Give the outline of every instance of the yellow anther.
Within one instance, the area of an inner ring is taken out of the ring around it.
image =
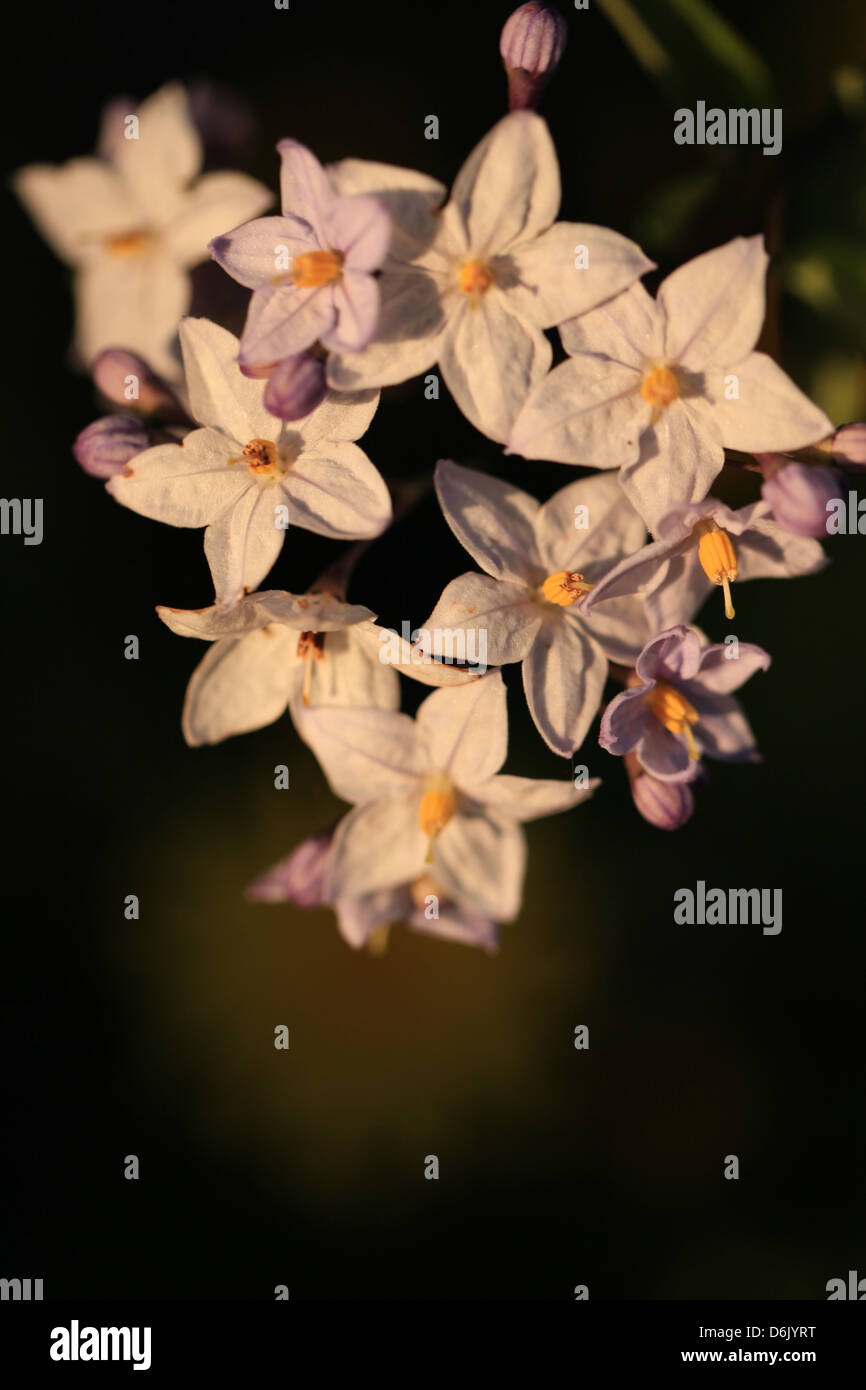
[[[726,617],[730,620],[735,617],[730,590],[730,582],[737,578],[738,570],[737,558],[733,543],[728,533],[713,521],[701,523],[699,530],[699,560],[706,575],[713,583],[722,586],[724,593]]]
[[[424,863],[433,863],[433,849],[435,840],[455,814],[457,805],[450,780],[445,777],[435,777],[430,780],[420,802],[418,816],[420,829],[428,838],[428,848]]]
[[[645,699],[652,712],[662,725],[674,734],[684,736],[688,747],[689,755],[692,760],[698,760],[699,753],[692,734],[690,726],[698,721],[699,713],[677,688],[664,682],[657,682]]]
[[[151,234],[145,231],[137,231],[110,237],[105,242],[105,247],[111,255],[120,258],[132,258],[143,254],[151,248],[154,239]]]
[[[481,260],[468,260],[460,267],[459,276],[460,287],[467,295],[478,297],[486,293],[494,283],[494,276],[488,265]]]
[[[560,571],[546,578],[541,587],[543,597],[549,602],[559,606],[569,606],[580,599],[595,586],[584,581],[582,574],[578,572]]]
[[[279,454],[276,446],[273,442],[259,438],[254,438],[243,447],[243,457],[250,471],[257,476],[273,474],[276,470],[279,462]]]
[[[652,368],[644,377],[640,389],[641,396],[657,412],[667,407],[679,397],[679,388],[676,376],[670,369],[664,366]]]
[[[318,250],[301,254],[293,259],[291,267],[291,278],[295,285],[301,288],[318,288],[339,280],[342,274],[343,256],[340,252]]]

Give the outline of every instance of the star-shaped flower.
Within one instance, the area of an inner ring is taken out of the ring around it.
[[[757,670],[766,670],[772,661],[768,653],[756,645],[739,642],[737,650],[726,645],[705,645],[696,630],[680,625],[658,634],[647,644],[637,661],[631,686],[609,703],[602,719],[599,743],[609,752],[620,757],[634,751],[644,770],[663,781],[689,781],[695,777],[701,755],[729,761],[759,760],[754,736],[732,692],[737,689]]]
[[[531,386],[549,370],[553,350],[542,330],[589,309],[628,286],[653,266],[634,243],[604,227],[555,221],[560,201],[559,169],[554,148],[545,121],[530,111],[517,111],[502,119],[472,152],[458,175],[450,200],[441,212],[418,217],[392,246],[380,280],[382,306],[377,337],[363,354],[341,353],[328,359],[329,384],[344,390],[402,382],[439,362],[446,384],[466,417],[489,437],[503,441]]]
[[[610,660],[630,666],[653,631],[640,601],[629,596],[607,606],[588,621],[577,604],[619,559],[641,545],[646,529],[612,475],[600,474],[577,481],[560,490],[544,505],[510,484],[442,460],[436,468],[436,488],[442,510],[453,532],[486,573],[467,573],[449,583],[422,629],[428,632],[474,631],[486,643],[486,658],[493,665],[522,661],[524,690],[533,720],[550,748],[568,757],[582,742],[600,703]]]
[[[670,506],[704,497],[724,462],[724,446],[751,453],[797,449],[824,438],[833,428],[825,414],[809,401],[767,355],[753,351],[764,320],[766,257],[761,236],[736,239],[681,266],[662,283],[655,301],[639,283],[599,308],[562,325],[559,333],[570,359],[556,367],[530,395],[508,438],[508,451],[530,458],[620,469],[621,484],[653,533]]]
[[[463,684],[473,679],[469,673],[433,662],[414,666],[409,645],[374,622],[375,616],[367,607],[347,603],[327,591],[295,595],[280,591],[259,591],[243,597],[226,613],[215,606],[198,610],[182,610],[159,606],[156,611],[165,624],[178,635],[210,640],[213,644],[196,668],[187,687],[182,720],[184,736],[191,747],[214,742],[273,723],[288,707],[294,716],[298,707],[348,707],[399,708],[399,670],[428,685]],[[384,635],[402,651],[403,660],[382,662]]]
[[[599,603],[633,594],[643,595],[649,618],[657,630],[691,620],[715,584],[723,588],[727,619],[735,617],[730,588],[731,582],[763,577],[790,577],[815,573],[828,563],[819,542],[794,534],[773,519],[770,505],[763,500],[734,511],[713,497],[673,507],[658,524],[658,539],[620,561],[581,602],[581,611],[594,614]]]
[[[264,410],[262,382],[245,378],[236,366],[237,341],[230,333],[207,320],[186,319],[181,326],[180,334],[192,415],[204,428],[188,433],[181,444],[158,445],[137,456],[124,475],[113,477],[106,486],[118,502],[142,514],[175,526],[206,527],[204,546],[214,583],[218,608],[225,609],[262,581],[276,560],[290,524],[339,540],[380,535],[391,519],[391,503],[386,485],[368,457],[352,441],[363,435],[377,407],[377,393],[330,394],[314,412],[288,426]]]
[[[298,720],[336,795],[357,804],[336,832],[329,872],[329,891],[333,897],[357,897],[413,882],[429,872],[446,895],[472,904],[478,912],[496,921],[510,921],[519,911],[526,851],[520,822],[575,806],[592,794],[598,780],[578,791],[569,780],[541,780],[497,774],[507,752],[506,693],[498,671],[462,687],[437,690],[421,704],[415,721],[404,714],[381,710],[306,710]]]
[[[313,154],[295,140],[285,139],[276,146],[281,157],[281,216],[259,219],[216,238],[210,247],[213,257],[233,278],[254,291],[241,341],[240,363],[246,370],[259,371],[303,351],[318,340],[327,350],[361,351],[374,336],[379,312],[379,290],[373,274],[383,263],[391,235],[391,222],[383,202],[368,195],[339,196],[326,173]]]
[[[274,865],[248,888],[247,897],[254,901],[279,902],[291,901],[302,907],[332,906],[336,915],[339,931],[348,944],[358,950],[366,945],[379,952],[383,949],[390,926],[402,921],[412,930],[444,939],[481,947],[491,953],[498,948],[498,932],[495,923],[488,917],[448,896],[428,872],[411,882],[354,898],[329,898],[327,889],[328,871],[333,835],[326,834],[303,841],[288,857]]]
[[[75,159],[61,166],[33,164],[18,171],[13,186],[47,242],[76,270],[76,351],[86,367],[102,348],[122,346],[141,353],[159,373],[175,377],[179,364],[170,349],[181,317],[188,311],[191,295],[189,269],[207,258],[209,241],[217,232],[262,212],[272,200],[267,188],[241,173],[215,172],[200,176],[202,149],[183,88],[173,83],[159,90],[129,114],[139,122],[124,127],[135,139],[118,133],[115,103],[104,114],[113,138],[101,142],[109,157]]]

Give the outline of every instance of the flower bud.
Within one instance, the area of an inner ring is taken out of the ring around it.
[[[301,419],[309,414],[320,404],[326,395],[325,365],[321,358],[310,352],[304,352],[286,358],[279,362],[269,377],[264,396],[264,407],[279,419],[290,421]]]
[[[83,429],[77,437],[73,445],[73,453],[80,466],[90,475],[106,479],[124,472],[130,460],[150,446],[150,435],[142,422],[130,416],[114,415],[98,419]]]
[[[186,418],[174,394],[153,371],[145,360],[133,353],[121,348],[108,348],[99,353],[91,364],[91,376],[98,390],[114,405],[167,419],[176,420]]]
[[[819,538],[827,535],[827,503],[840,495],[840,479],[833,469],[789,461],[765,477],[761,490],[763,499],[772,507],[774,519],[787,530],[799,536]]]
[[[247,888],[246,895],[249,900],[275,902],[290,901],[301,907],[308,908],[321,906],[327,901],[325,881],[332,836],[328,833],[306,839],[286,858],[273,866]]]
[[[683,782],[663,781],[642,770],[631,781],[631,792],[636,809],[645,820],[660,829],[675,830],[684,824],[694,812],[694,798],[690,785]]]
[[[866,423],[852,423],[837,430],[831,441],[831,453],[834,461],[844,468],[851,469],[859,469],[866,468]]]
[[[533,109],[562,57],[567,38],[567,25],[557,10],[531,0],[512,12],[503,28],[500,41],[500,50],[509,80],[509,110]]]

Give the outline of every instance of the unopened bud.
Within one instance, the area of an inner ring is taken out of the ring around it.
[[[651,824],[663,830],[675,830],[684,824],[694,812],[694,798],[690,786],[683,782],[664,781],[642,771],[631,780],[631,790],[635,807],[643,818]]]
[[[186,418],[177,398],[143,358],[124,349],[108,348],[99,353],[91,364],[91,373],[94,383],[103,396],[113,404],[131,410],[177,422]]]
[[[327,392],[324,361],[318,356],[308,351],[289,357],[278,363],[268,380],[264,395],[264,406],[272,414],[283,421],[293,421],[305,417],[320,405]]]
[[[844,426],[837,430],[831,441],[831,453],[834,461],[844,468],[851,469],[866,469],[866,423],[859,422]]]
[[[561,15],[553,8],[531,0],[511,13],[503,28],[500,41],[500,50],[509,80],[509,110],[534,109],[547,83],[559,64],[567,39],[567,26]]]
[[[106,479],[125,472],[130,460],[150,446],[150,436],[144,424],[133,417],[118,415],[99,418],[83,429],[77,437],[73,445],[73,453],[80,466],[90,475]]]
[[[762,496],[772,509],[774,519],[787,530],[799,536],[819,538],[827,534],[827,503],[840,495],[840,479],[834,470],[818,465],[810,465],[794,462],[787,462],[765,479],[762,485]]]

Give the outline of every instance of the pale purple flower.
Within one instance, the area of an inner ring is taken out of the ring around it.
[[[530,0],[514,11],[505,22],[500,39],[500,50],[509,80],[509,106],[511,111],[534,107],[559,63],[568,37],[567,25],[558,11],[549,6]]]
[[[190,422],[175,392],[153,370],[145,358],[121,348],[108,348],[97,354],[91,365],[91,376],[97,388],[105,398],[113,404],[175,422]]]
[[[290,855],[273,866],[252,883],[246,890],[246,897],[253,901],[281,902],[290,901],[301,907],[308,908],[320,907],[327,903],[326,884],[327,867],[331,849],[332,834],[323,834],[306,839],[294,849]]]
[[[825,438],[833,425],[769,357],[754,350],[764,319],[767,257],[761,236],[735,239],[686,263],[664,280],[654,300],[638,282],[592,311],[562,324],[560,334],[569,359],[553,369],[531,392],[510,432],[507,451],[527,458],[620,469],[619,478],[631,501],[654,534],[671,506],[704,497],[723,465],[725,447],[750,453],[795,450]]]
[[[391,236],[391,221],[382,203],[369,195],[339,196],[322,167],[310,151],[293,139],[280,140],[282,216],[257,219],[216,238],[210,248],[214,259],[235,279],[253,291],[240,348],[241,367],[271,366],[312,346],[318,340],[328,350],[362,351],[375,334],[379,310],[379,290],[373,273],[383,264]]]
[[[841,476],[834,470],[823,466],[791,461],[784,457],[759,455],[765,475],[760,494],[771,508],[775,520],[787,530],[799,536],[817,538],[827,535],[827,504],[839,496],[843,486]]]
[[[724,590],[727,618],[734,617],[730,588],[731,582],[766,577],[787,578],[817,572],[828,563],[818,542],[792,533],[773,519],[768,502],[762,500],[734,511],[714,497],[672,507],[658,524],[658,538],[619,562],[579,604],[584,613],[594,613],[597,604],[629,594],[641,594],[656,630],[691,620],[715,584]]]
[[[609,752],[619,757],[634,752],[643,770],[663,781],[689,781],[697,775],[701,755],[728,761],[759,760],[753,733],[731,692],[739,688],[756,670],[766,670],[772,658],[761,648],[749,643],[705,645],[697,631],[681,625],[658,634],[644,649],[635,665],[634,683],[608,705],[602,719],[599,743]]]
[[[80,432],[73,445],[73,454],[83,470],[92,476],[107,479],[126,472],[128,463],[139,454],[150,447],[151,442],[149,432],[141,421],[129,416],[111,415],[94,421]]]

